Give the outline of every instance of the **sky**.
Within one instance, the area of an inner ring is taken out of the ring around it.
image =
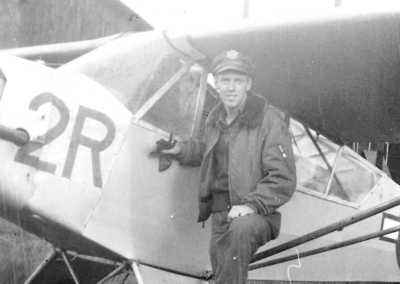
[[[362,10],[400,8],[400,0],[119,0],[135,11],[156,28],[161,29],[184,29],[201,28],[204,26],[211,26],[216,23],[220,26],[222,22],[227,24],[244,19],[244,7],[248,2],[248,17],[251,19],[259,19],[285,17],[292,17],[317,14],[322,12],[333,11],[336,9]],[[340,7],[335,8],[335,3],[341,3]]]

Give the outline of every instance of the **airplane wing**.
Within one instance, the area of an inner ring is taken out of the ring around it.
[[[3,49],[2,52],[12,55],[24,58],[35,61],[41,61],[47,65],[53,67],[57,67],[99,47],[100,46],[120,36],[124,36],[121,34],[118,34],[110,36],[91,40],[80,41],[74,42],[58,43],[45,45],[41,45],[29,47],[24,47],[8,49]]]
[[[251,22],[218,30],[194,32],[183,36],[177,36],[172,33],[169,37],[172,42],[177,41],[184,36],[194,48],[210,59],[221,50],[234,48],[251,55],[256,63],[255,90],[269,99],[271,103],[287,111],[295,118],[335,141],[340,143],[363,142],[399,142],[400,114],[397,97],[400,82],[397,68],[400,63],[399,52],[400,41],[397,31],[399,12],[355,13],[346,13],[335,11],[335,13],[302,19],[289,19],[259,23]],[[56,62],[67,62],[66,58],[70,59],[114,38],[110,37],[90,42],[84,42],[77,44],[57,45],[11,50],[12,54],[29,58],[40,58],[40,54],[50,59],[61,57]]]
[[[400,11],[393,11],[368,13],[344,12],[339,9],[329,14],[323,14],[303,19],[286,19],[244,24],[218,30],[191,33],[187,38],[195,48],[210,58],[222,50],[237,49],[252,56],[256,65],[255,90],[266,97],[275,105],[289,112],[292,116],[338,142],[391,142],[395,143],[400,141],[400,101],[398,97],[400,85],[400,74],[399,69],[400,61],[399,48],[400,40],[398,30],[400,19]]]

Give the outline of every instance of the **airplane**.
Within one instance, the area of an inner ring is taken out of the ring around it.
[[[400,187],[384,173],[347,146],[350,142],[398,142],[400,111],[397,107],[399,52],[398,28],[400,21],[400,11],[356,12],[336,11],[331,13],[300,19],[286,19],[262,22],[247,22],[225,27],[188,33],[152,31],[118,36],[57,68],[51,68],[31,59],[46,59],[35,46],[35,52],[19,49],[3,51],[0,55],[0,151],[2,158],[0,173],[1,216],[51,243],[54,249],[24,283],[105,283],[119,276],[121,284],[130,276],[138,283],[207,283],[212,275],[208,258],[209,221],[203,226],[196,223],[198,172],[196,168],[183,167],[154,150],[157,141],[166,148],[174,139],[201,138],[206,115],[219,99],[208,77],[209,60],[222,50],[235,49],[252,56],[257,65],[254,92],[289,114],[298,180],[297,189],[292,199],[280,209],[283,216],[280,236],[257,251],[250,266],[249,284],[267,280],[286,281],[399,282]],[[30,60],[20,58],[29,53]]]

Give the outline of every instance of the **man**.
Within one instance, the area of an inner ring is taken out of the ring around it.
[[[206,122],[203,141],[192,140],[179,143],[166,153],[176,154],[182,165],[200,165],[199,214],[198,222],[203,222],[211,216],[210,257],[216,284],[246,283],[249,262],[258,248],[278,235],[280,226],[280,213],[275,210],[289,199],[294,192],[296,181],[295,168],[290,137],[287,124],[282,113],[268,104],[260,97],[250,94],[250,90],[252,86],[253,66],[249,58],[234,50],[221,53],[214,59],[212,67],[216,87],[221,101],[210,113]]]

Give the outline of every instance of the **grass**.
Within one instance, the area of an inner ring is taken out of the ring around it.
[[[51,246],[46,242],[24,231],[15,225],[0,218],[0,284],[18,284],[23,283],[25,279],[29,276],[40,263],[44,259],[51,249]]]

